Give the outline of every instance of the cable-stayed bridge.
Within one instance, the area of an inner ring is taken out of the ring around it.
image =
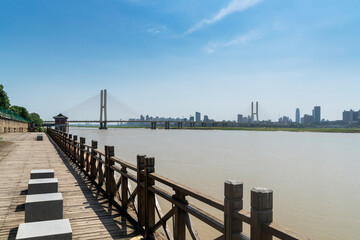
[[[138,116],[141,114],[119,101],[116,97],[108,93],[106,89],[100,91],[100,93],[93,96],[61,113],[68,118],[67,122],[72,124],[81,123],[87,124],[100,123],[100,129],[107,129],[109,123],[115,123],[130,126],[147,126],[152,128],[150,129],[155,129],[159,126],[169,129],[173,127],[181,128],[186,127],[234,127],[243,126],[244,124],[240,124],[235,121],[191,121],[187,119],[176,119],[154,118],[146,119],[143,117],[139,119],[134,116]],[[258,102],[256,102],[256,108],[252,102],[251,105],[251,115],[249,119],[250,123],[245,124],[248,126],[253,124],[259,127],[259,111]],[[49,126],[54,125],[54,120],[44,121],[44,126]]]

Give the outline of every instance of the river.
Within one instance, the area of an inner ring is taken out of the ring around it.
[[[136,155],[144,154],[150,157],[155,157],[155,168],[157,173],[219,199],[223,199],[223,187],[224,181],[230,179],[243,181],[244,185],[244,208],[249,210],[249,197],[251,188],[257,186],[271,188],[274,192],[274,221],[313,239],[335,240],[342,239],[360,239],[360,134],[324,133],[288,132],[234,131],[204,130],[157,130],[128,128],[101,130],[90,128],[80,128],[70,127],[70,133],[86,138],[87,145],[92,140],[97,140],[101,149],[105,145],[111,145],[115,147],[115,155],[131,163],[136,163]],[[210,239],[218,236],[216,231],[205,230],[206,226],[200,224],[199,231],[201,239]]]

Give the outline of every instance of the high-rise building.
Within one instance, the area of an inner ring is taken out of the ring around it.
[[[343,122],[345,123],[349,123],[358,122],[360,119],[359,120],[360,113],[360,109],[359,111],[355,111],[351,109],[350,111],[346,111],[346,109],[343,113]]]
[[[305,114],[303,118],[303,122],[301,123],[306,124],[312,124],[313,122],[313,116],[311,115]]]
[[[190,116],[189,121],[193,121],[192,122],[194,121],[194,116]]]
[[[209,119],[207,115],[204,115],[204,120],[202,121],[207,122],[209,121]]]
[[[321,110],[320,106],[315,106],[313,110],[313,114],[312,115],[314,124],[315,123],[320,123],[321,119]]]
[[[279,118],[278,122],[281,123],[285,124],[293,122],[292,121],[288,116],[284,116],[280,118]]]
[[[196,122],[200,122],[201,120],[201,113],[200,112],[196,112],[195,114],[195,118]]]
[[[295,120],[296,118],[296,123],[300,123],[300,109],[298,108],[296,108],[296,115]]]
[[[237,117],[237,123],[243,123],[243,115],[242,114],[238,114]]]

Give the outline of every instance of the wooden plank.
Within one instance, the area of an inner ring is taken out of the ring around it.
[[[7,148],[0,148],[0,169],[2,169],[0,176],[0,239],[15,239],[17,228],[20,223],[24,223],[24,206],[26,195],[27,185],[30,175],[31,169],[42,168],[50,168],[55,170],[55,176],[59,182],[58,190],[62,193],[64,201],[64,217],[70,220],[71,225],[73,232],[73,239],[127,239],[138,236],[136,229],[113,207],[109,212],[108,205],[108,201],[91,183],[86,177],[86,174],[79,169],[77,165],[64,154],[59,155],[60,149],[55,147],[46,136],[42,142],[34,141],[36,133],[7,133],[1,135],[4,141],[14,142]]]

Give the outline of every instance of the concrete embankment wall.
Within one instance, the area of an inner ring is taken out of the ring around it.
[[[28,123],[23,122],[15,120],[5,119],[7,118],[0,117],[0,133],[9,132],[27,132],[28,130]]]

